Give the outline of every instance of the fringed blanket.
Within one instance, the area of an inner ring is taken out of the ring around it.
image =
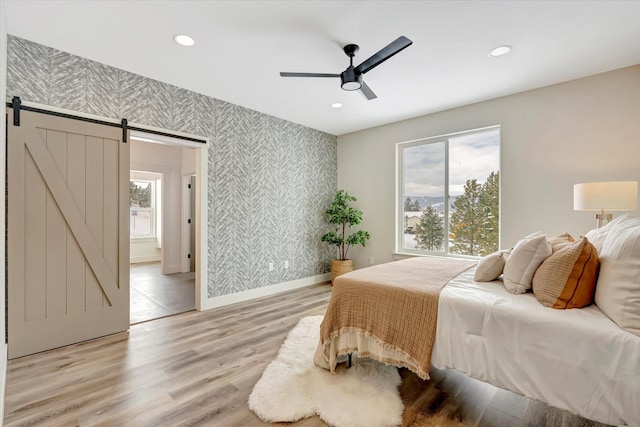
[[[335,281],[330,302],[320,328],[320,341],[314,356],[314,364],[334,372],[339,356],[357,352],[359,356],[372,358],[386,364],[408,368],[423,379],[427,379],[436,330],[439,292],[451,279],[475,265],[475,261],[449,258],[417,257],[358,270],[339,276]]]

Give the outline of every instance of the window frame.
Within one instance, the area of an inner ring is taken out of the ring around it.
[[[155,241],[157,238],[157,233],[156,226],[157,220],[156,197],[156,180],[152,178],[136,178],[130,177],[130,182],[145,182],[150,184],[151,190],[151,208],[134,208],[130,205],[129,207],[130,217],[133,210],[138,211],[150,211],[150,234],[146,235],[131,235],[131,229],[129,226],[129,236],[130,240],[143,241],[145,240],[150,241]]]
[[[479,256],[450,253],[449,237],[450,233],[449,226],[450,201],[449,186],[449,143],[452,138],[498,130],[500,137],[498,149],[498,172],[501,172],[501,156],[502,134],[501,125],[493,125],[485,127],[456,132],[396,143],[396,195],[395,199],[396,207],[395,232],[395,255],[432,256],[479,259]],[[404,149],[435,143],[444,143],[444,217],[448,220],[444,221],[444,246],[443,251],[432,251],[424,249],[404,248],[404,205],[405,197],[404,190],[405,186],[404,177]],[[502,182],[502,176],[500,176],[500,187],[499,210],[501,214],[502,204],[501,192]],[[502,226],[501,222],[502,216],[500,213],[498,246],[500,247],[500,241]]]

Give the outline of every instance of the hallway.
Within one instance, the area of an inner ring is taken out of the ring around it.
[[[134,324],[196,309],[195,308],[195,272],[164,275],[160,274],[160,263],[142,263],[140,264],[131,264],[130,269],[130,323]]]

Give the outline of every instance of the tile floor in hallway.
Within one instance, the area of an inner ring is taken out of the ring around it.
[[[195,273],[178,273],[167,275],[160,274],[160,263],[143,263],[141,264],[131,264],[130,269],[130,323],[134,324],[195,309]]]

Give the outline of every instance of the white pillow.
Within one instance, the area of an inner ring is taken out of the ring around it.
[[[636,218],[628,214],[624,214],[614,219],[608,223],[604,226],[600,228],[593,229],[586,233],[585,236],[589,240],[599,253],[601,252],[603,243],[607,236],[610,230],[617,225]]]
[[[480,260],[474,274],[474,281],[479,282],[487,282],[495,280],[502,274],[507,259],[509,255],[507,251],[496,251],[480,259]]]
[[[595,301],[598,307],[610,318],[622,328],[640,337],[640,218],[625,215],[623,219],[611,224],[599,254],[601,265],[595,293]]]
[[[519,294],[524,293],[531,289],[532,285],[532,279],[537,269],[540,265],[552,252],[552,248],[545,235],[539,235],[535,237],[527,236],[517,242],[507,260],[504,268],[503,277],[504,284],[507,290],[514,294]]]

